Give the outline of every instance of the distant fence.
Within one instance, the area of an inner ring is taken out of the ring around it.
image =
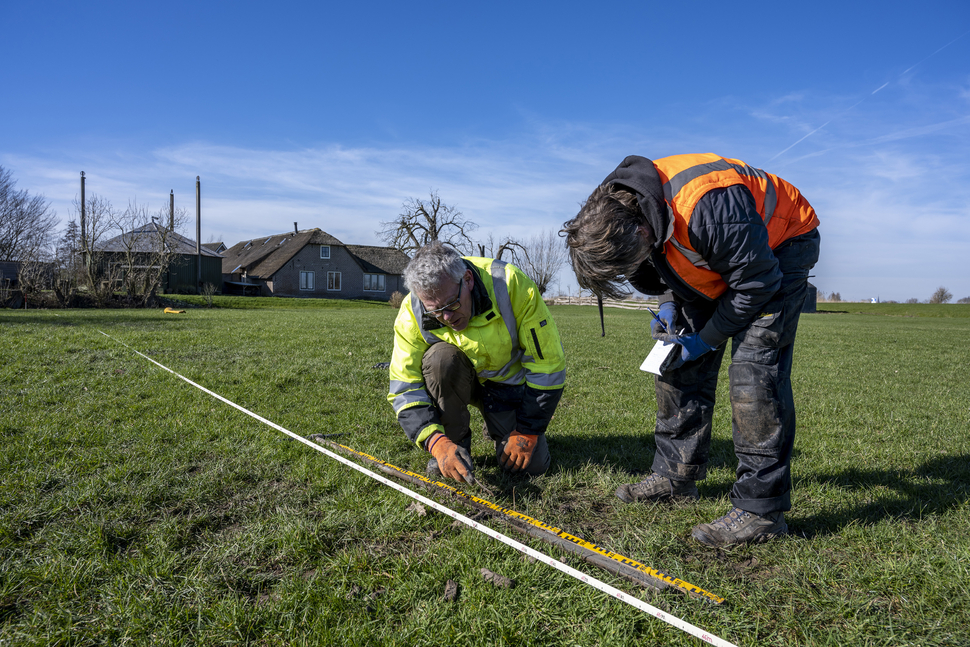
[[[657,309],[657,299],[628,299],[622,300],[604,299],[603,302],[604,307],[610,307],[635,310],[645,310],[649,308]],[[553,305],[574,305],[597,306],[597,301],[596,297],[588,296],[579,297],[565,296],[561,296],[553,299]]]

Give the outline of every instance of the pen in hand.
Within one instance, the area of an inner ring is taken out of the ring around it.
[[[669,333],[667,329],[666,325],[663,320],[659,317],[657,313],[652,310],[651,308],[647,307],[648,310],[652,315],[657,322],[660,323],[661,327],[664,331],[664,332]]]

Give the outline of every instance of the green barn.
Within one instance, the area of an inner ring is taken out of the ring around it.
[[[103,273],[118,278],[118,273],[142,270],[156,272],[161,271],[161,291],[168,293],[198,293],[204,285],[211,284],[220,292],[222,287],[222,255],[202,245],[197,253],[196,242],[166,228],[154,221],[117,236],[97,246],[98,264],[104,269]],[[201,281],[199,277],[199,264],[201,260]],[[162,270],[160,263],[166,264],[166,269]]]

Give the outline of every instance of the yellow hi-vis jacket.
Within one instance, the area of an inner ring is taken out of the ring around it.
[[[472,290],[473,314],[466,328],[458,332],[425,315],[425,307],[413,293],[404,299],[394,325],[394,346],[390,367],[390,385],[388,397],[400,424],[411,441],[423,448],[424,441],[437,431],[444,431],[426,388],[422,372],[422,357],[432,343],[449,343],[459,348],[472,362],[487,401],[490,392],[501,393],[498,397],[516,411],[518,430],[523,433],[543,434],[561,396],[565,378],[565,358],[557,327],[534,282],[514,265],[490,258],[466,257],[464,262],[473,271],[475,284]]]

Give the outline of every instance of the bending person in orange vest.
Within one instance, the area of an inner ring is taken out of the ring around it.
[[[764,541],[788,533],[783,513],[790,509],[790,462],[795,434],[795,412],[790,378],[797,323],[808,289],[808,274],[819,258],[818,219],[812,207],[796,188],[778,177],[739,161],[710,154],[691,154],[652,160],[630,155],[592,193],[576,217],[564,224],[572,264],[580,286],[613,299],[627,294],[627,283],[643,294],[660,295],[660,321],[651,322],[652,338],[679,343],[681,352],[671,354],[655,381],[658,411],[655,433],[656,451],[650,476],[642,482],[621,486],[615,494],[625,502],[658,502],[700,497],[695,482],[706,477],[717,375],[729,339],[731,343],[730,393],[734,447],[738,461],[737,478],[731,492],[732,509],[720,519],[694,527],[692,537],[705,544],[715,546]]]

